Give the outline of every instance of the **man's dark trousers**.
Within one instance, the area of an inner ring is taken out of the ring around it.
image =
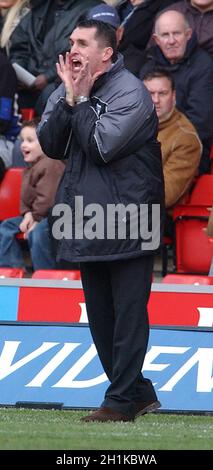
[[[127,415],[134,413],[134,401],[140,401],[157,400],[154,389],[150,380],[143,378],[141,371],[147,348],[149,333],[149,325],[147,309],[147,305],[151,288],[153,265],[153,255],[145,255],[137,258],[106,262],[95,262],[81,263],[80,266],[88,316],[91,333],[103,367],[111,383],[106,392],[105,399],[102,404]]]

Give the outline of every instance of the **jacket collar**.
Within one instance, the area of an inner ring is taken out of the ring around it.
[[[91,93],[93,94],[107,82],[111,76],[115,75],[117,72],[124,68],[124,60],[122,54],[118,53],[117,54],[117,58],[116,62],[112,64],[111,68],[97,79],[94,84],[92,88]]]

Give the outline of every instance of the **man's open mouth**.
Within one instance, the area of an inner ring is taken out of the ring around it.
[[[73,70],[75,71],[79,71],[81,69],[82,65],[81,61],[80,61],[77,59],[73,59],[72,62],[73,66]]]

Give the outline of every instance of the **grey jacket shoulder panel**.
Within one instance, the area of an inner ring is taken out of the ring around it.
[[[106,85],[97,92],[97,98],[105,102],[107,112],[102,114],[97,121],[94,135],[103,159],[106,161],[113,158],[113,153],[117,153],[127,146],[128,141],[142,131],[147,119],[153,114],[154,107],[151,98],[146,88],[142,82],[125,69],[121,68],[117,73],[112,75],[111,80],[106,81]],[[110,139],[105,138],[110,134]],[[131,118],[131,128],[129,124]]]

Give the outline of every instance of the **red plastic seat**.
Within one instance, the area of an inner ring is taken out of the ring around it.
[[[35,115],[35,113],[34,108],[21,108],[20,111],[22,118],[23,121],[29,121],[33,119]]]
[[[176,269],[178,273],[186,273],[191,274],[195,273],[200,274],[208,274],[213,254],[213,246],[209,242],[205,230],[206,229],[210,212],[209,211],[213,204],[213,175],[203,175],[198,178],[194,187],[191,193],[190,199],[187,204],[181,204],[176,206],[173,211],[173,218],[175,225],[176,255]]]
[[[176,269],[177,273],[186,273],[190,274],[194,273],[203,274],[208,274],[213,254],[213,244],[210,243],[205,230],[207,226],[209,214],[208,208],[204,206],[194,206],[190,205],[182,206],[180,205],[175,207],[173,214],[175,225],[176,253]]]
[[[24,269],[22,268],[0,268],[0,278],[23,278],[24,276]]]
[[[171,284],[184,284],[203,285],[213,285],[213,277],[211,276],[204,276],[192,275],[182,274],[184,275],[178,274],[168,274],[163,278],[162,283]]]
[[[78,270],[37,270],[32,274],[32,278],[37,279],[52,279],[71,280],[80,280],[81,278],[80,271]]]
[[[210,157],[211,163],[211,168],[210,173],[213,174],[213,144],[211,147]]]
[[[197,179],[190,196],[189,205],[198,206],[204,206],[208,207],[209,206],[211,207],[213,203],[213,175],[211,174],[206,174],[201,176]]]
[[[6,172],[2,181],[0,185],[0,219],[1,221],[11,217],[15,217],[20,215],[20,198],[21,192],[22,176],[24,168],[9,168]]]

